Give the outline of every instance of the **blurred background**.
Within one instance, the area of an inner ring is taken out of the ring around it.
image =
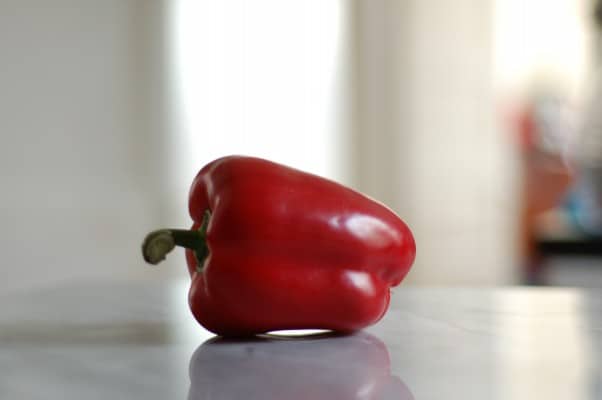
[[[189,184],[200,167],[219,156],[236,153],[264,157],[340,181],[384,202],[401,215],[415,232],[419,254],[406,284],[473,286],[522,284],[602,286],[602,177],[602,84],[598,68],[601,56],[599,20],[602,10],[595,0],[330,0],[326,1],[240,0],[0,0],[0,145],[2,291],[27,290],[69,281],[170,279],[187,276],[182,254],[174,254],[158,268],[149,269],[140,258],[140,244],[146,232],[162,226],[181,227],[190,225],[186,204]]]

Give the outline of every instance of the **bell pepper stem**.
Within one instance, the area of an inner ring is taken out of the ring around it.
[[[208,255],[209,251],[206,242],[206,233],[210,217],[210,212],[206,210],[202,223],[198,230],[168,229],[162,229],[151,232],[145,238],[142,245],[142,252],[144,260],[149,263],[155,265],[159,263],[165,259],[167,254],[171,252],[176,246],[187,248],[193,251],[197,260],[199,269]]]

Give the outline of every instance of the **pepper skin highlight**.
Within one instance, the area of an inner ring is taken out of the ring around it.
[[[416,247],[412,234],[404,222],[390,209],[358,192],[327,179],[259,158],[231,156],[215,160],[202,168],[192,183],[189,196],[189,211],[193,221],[191,230],[164,229],[150,233],[142,244],[145,261],[154,264],[159,262],[176,246],[185,247],[188,266],[192,282],[189,294],[190,308],[197,321],[208,330],[223,336],[247,336],[276,330],[297,329],[326,329],[342,332],[352,332],[373,324],[380,320],[388,308],[391,288],[399,284],[408,272],[415,258]]]

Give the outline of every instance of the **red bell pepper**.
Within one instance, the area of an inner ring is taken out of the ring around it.
[[[329,180],[262,159],[238,156],[219,158],[203,167],[194,180],[189,195],[189,212],[194,222],[190,230],[159,230],[149,234],[143,244],[143,256],[151,265],[160,262],[175,245],[184,246],[192,282],[189,294],[189,303],[193,314],[200,324],[214,333],[227,336],[241,336],[288,329],[327,329],[344,332],[359,330],[380,320],[388,308],[391,287],[398,285],[406,275],[415,257],[415,242],[406,224],[387,207],[355,191]]]

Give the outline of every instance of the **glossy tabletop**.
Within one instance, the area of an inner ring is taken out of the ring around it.
[[[571,289],[514,288],[489,289],[446,289],[401,287],[395,290],[389,312],[377,325],[351,336],[316,335],[303,337],[264,337],[251,340],[230,341],[217,338],[197,325],[186,308],[186,282],[168,283],[104,283],[72,285],[0,296],[0,399],[382,399],[602,399],[602,378],[600,367],[602,352],[602,292]]]

